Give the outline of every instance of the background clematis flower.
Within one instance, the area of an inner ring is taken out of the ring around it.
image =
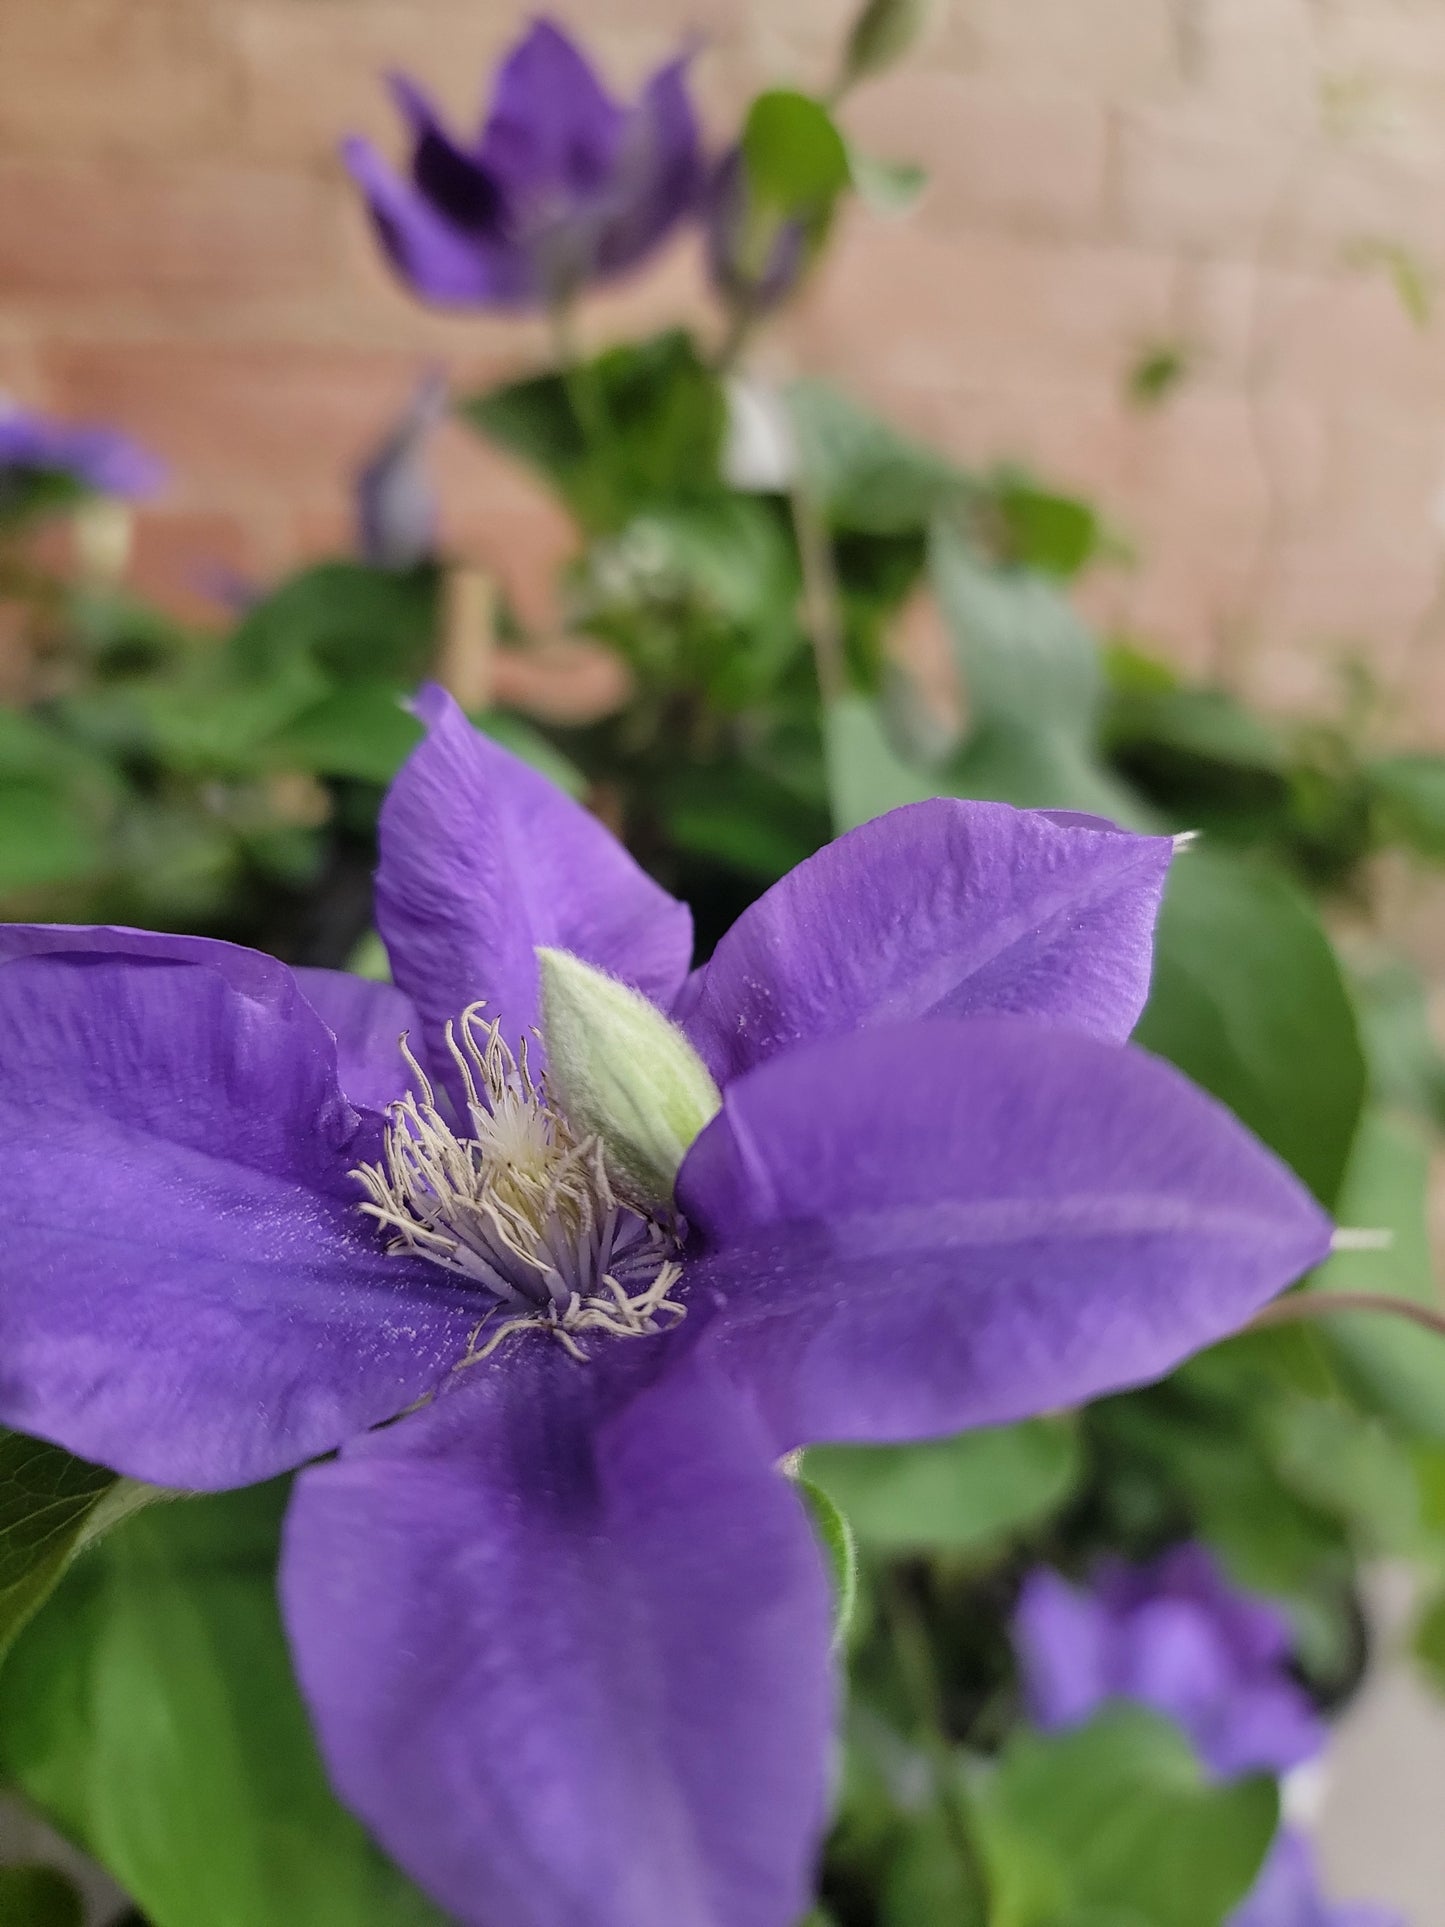
[[[1085,1590],[1043,1567],[1030,1574],[1020,1594],[1013,1629],[1029,1716],[1046,1731],[1084,1723],[1111,1699],[1135,1700],[1170,1718],[1181,1728],[1212,1775],[1225,1780],[1257,1771],[1280,1775],[1316,1757],[1326,1744],[1326,1726],[1289,1669],[1294,1646],[1287,1617],[1273,1605],[1230,1584],[1207,1547],[1187,1542],[1144,1567],[1105,1561]],[[1320,1892],[1311,1844],[1298,1830],[1285,1826],[1276,1837],[1252,1889],[1228,1919],[1227,1927],[1404,1927],[1393,1912],[1367,1903],[1330,1903]]]
[[[406,76],[392,77],[393,92],[413,139],[409,178],[400,177],[367,140],[354,136],[342,150],[392,264],[419,295],[436,303],[487,307],[559,306],[585,284],[636,267],[693,210],[701,190],[703,167],[697,124],[686,88],[686,54],[657,69],[632,107],[623,107],[609,95],[581,51],[557,24],[539,19],[508,55],[498,73],[489,116],[473,144],[453,140],[424,92]]]
[[[1135,1700],[1164,1714],[1181,1727],[1212,1772],[1223,1778],[1256,1771],[1282,1773],[1315,1756],[1325,1744],[1325,1727],[1308,1696],[1289,1671],[1293,1642],[1288,1620],[1278,1608],[1229,1584],[1208,1548],[1194,1543],[1176,1546],[1152,1564],[1135,1568],[1114,1560],[1101,1565],[1086,1591],[1045,1568],[1033,1572],[1022,1590],[1013,1626],[1029,1715],[1045,1731],[1080,1724],[1111,1699]]]
[[[440,1904],[476,1927],[788,1927],[805,1911],[825,1813],[833,1701],[827,1583],[803,1506],[777,1461],[800,1444],[927,1437],[1054,1408],[1153,1377],[1237,1325],[1329,1249],[1329,1222],[1296,1180],[1231,1117],[1169,1067],[1124,1045],[1148,989],[1151,930],[1173,846],[1092,822],[951,800],[912,806],[843,837],[768,891],[691,976],[689,918],[580,807],[483,736],[434,688],[417,705],[429,729],[384,804],[376,903],[395,986],[301,970],[220,943],[123,931],[10,928],[0,941],[0,1103],[10,1130],[2,1187],[10,1259],[0,1291],[0,1420],[144,1479],[212,1490],[302,1465],[286,1526],[280,1587],[299,1677],[337,1790]],[[539,1014],[538,948],[565,952],[629,985],[678,1021],[720,1089],[721,1107],[685,1153],[670,1205],[617,1195],[599,1148],[560,1113],[528,1035]]]
[[[401,570],[412,568],[435,554],[439,538],[440,508],[436,487],[426,467],[427,444],[447,413],[449,394],[446,376],[433,369],[422,377],[405,409],[380,444],[359,468],[354,483],[357,547],[362,558],[373,567]]]
[[[60,422],[24,410],[0,407],[0,506],[31,483],[48,478],[61,478],[92,492],[128,498],[141,498],[155,493],[163,484],[166,470],[159,460],[123,433],[108,426]]]
[[[1406,1927],[1402,1917],[1389,1908],[1366,1902],[1332,1902],[1322,1895],[1312,1844],[1298,1829],[1286,1828],[1278,1835],[1251,1893],[1231,1914],[1225,1927]]]

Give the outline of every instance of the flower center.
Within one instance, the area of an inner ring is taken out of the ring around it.
[[[530,1328],[548,1332],[576,1358],[586,1358],[580,1336],[598,1332],[627,1337],[652,1335],[686,1315],[669,1294],[681,1275],[677,1226],[619,1197],[609,1179],[598,1138],[575,1135],[565,1116],[548,1101],[545,1078],[529,1069],[525,1040],[517,1057],[476,1003],[446,1028],[446,1043],[462,1079],[469,1130],[459,1136],[403,1036],[401,1048],[413,1075],[413,1092],[388,1107],[383,1161],[354,1170],[369,1199],[359,1208],[392,1232],[388,1252],[426,1259],[484,1289],[497,1303],[474,1331],[463,1366],[488,1356],[511,1333]]]

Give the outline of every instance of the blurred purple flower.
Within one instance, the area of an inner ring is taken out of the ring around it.
[[[1390,1908],[1363,1902],[1332,1903],[1321,1894],[1311,1843],[1298,1830],[1284,1828],[1276,1838],[1250,1894],[1229,1917],[1225,1927],[1405,1927],[1402,1917]]]
[[[747,189],[741,150],[734,146],[716,164],[706,188],[705,209],[708,266],[714,283],[730,305],[748,315],[761,315],[781,304],[794,290],[808,265],[809,247],[805,224],[799,220],[783,220],[766,239],[760,260],[748,260],[749,220]]]
[[[303,970],[218,942],[129,931],[12,927],[0,935],[0,1071],[7,1262],[0,1288],[0,1420],[140,1478],[187,1489],[223,1489],[303,1465],[285,1530],[281,1592],[300,1679],[339,1793],[447,1910],[482,1927],[789,1927],[805,1909],[825,1814],[832,1708],[828,1590],[804,1509],[778,1459],[811,1441],[912,1439],[1020,1417],[1153,1377],[1239,1324],[1329,1248],[1329,1224],[1298,1182],[1231,1117],[1168,1066],[1124,1045],[1148,990],[1152,929],[1173,845],[1091,821],[948,799],[905,808],[840,838],[773,887],[689,976],[690,919],[579,806],[474,729],[435,688],[418,702],[430,733],[399,774],[382,812],[376,904],[396,986]],[[577,1142],[522,1043],[538,1020],[538,946],[569,950],[672,1010],[722,1087],[722,1106],[683,1160],[673,1212],[619,1200],[592,1141]],[[410,1028],[422,1060],[408,1070],[395,1041]]]
[[[453,140],[420,87],[404,75],[391,77],[395,97],[414,141],[409,178],[404,179],[361,137],[344,144],[346,163],[365,194],[384,248],[401,276],[423,297],[439,303],[488,307],[556,306],[587,284],[637,266],[695,208],[702,184],[702,161],[697,127],[686,85],[687,53],[656,70],[631,108],[613,101],[581,51],[557,24],[539,19],[508,55],[498,73],[490,114],[471,146]]]
[[[105,426],[68,423],[0,405],[0,497],[14,492],[28,480],[50,477],[64,478],[89,491],[137,499],[155,493],[164,483],[167,471],[159,460],[123,433]]]
[[[357,474],[355,486],[358,549],[364,560],[377,568],[408,569],[435,553],[440,517],[439,502],[424,461],[427,441],[446,414],[449,390],[445,376],[435,369],[423,376],[402,416]]]
[[[1085,1591],[1045,1568],[1032,1573],[1021,1594],[1014,1627],[1029,1715],[1038,1726],[1051,1731],[1085,1722],[1109,1699],[1135,1700],[1164,1714],[1179,1724],[1213,1774],[1226,1778],[1255,1771],[1282,1773],[1320,1752],[1326,1731],[1308,1696],[1289,1673],[1292,1644],[1288,1621],[1277,1608],[1230,1585],[1205,1546],[1185,1543],[1144,1568],[1106,1561]]]

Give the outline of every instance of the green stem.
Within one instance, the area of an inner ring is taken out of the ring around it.
[[[886,1586],[885,1607],[898,1669],[928,1753],[941,1814],[970,1893],[976,1900],[979,1919],[986,1922],[989,1914],[987,1869],[977,1844],[967,1792],[944,1723],[940,1690],[927,1631],[903,1577],[894,1573]]]
[[[826,708],[846,694],[847,680],[841,601],[830,535],[814,502],[801,481],[795,481],[790,500],[802,578],[805,625],[812,646],[820,694]]]
[[[574,311],[570,301],[562,300],[553,304],[550,313],[555,359],[573,412],[586,442],[594,449],[604,446],[611,438],[611,424],[591,366],[582,355],[574,324]]]

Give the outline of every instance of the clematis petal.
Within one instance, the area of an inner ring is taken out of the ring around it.
[[[478,151],[481,164],[519,198],[537,199],[560,191],[588,197],[608,182],[624,126],[624,112],[605,90],[585,56],[567,34],[551,21],[537,20],[498,69],[492,102]]]
[[[466,234],[492,240],[502,239],[505,206],[499,185],[475,157],[465,152],[452,140],[428,96],[410,77],[396,72],[390,78],[393,96],[410,127],[413,139],[412,178],[419,191],[449,223]]]
[[[515,1927],[792,1927],[808,1905],[811,1865],[823,1824],[830,1710],[827,1585],[796,1491],[773,1468],[755,1414],[724,1384],[648,1341],[576,1362],[537,1336],[515,1339],[426,1410],[301,1475],[285,1531],[281,1593],[299,1676],[335,1786],[400,1863],[462,1924]]]
[[[907,806],[849,832],[797,867],[748,909],[721,942],[689,998],[688,1032],[720,1082],[798,1043],[865,1027],[926,1017],[1024,1016],[1118,1042],[1129,1035],[1148,993],[1154,924],[1173,847],[1170,839],[1055,822],[1046,813],[947,798]]]
[[[380,1120],[348,1106],[337,1087],[335,1043],[284,967],[250,952],[245,984],[203,964],[86,951],[19,958],[0,967],[0,1123],[7,1149],[0,1176],[6,1259],[0,1277],[0,1420],[143,1480],[203,1490],[250,1483],[295,1465],[408,1406],[447,1372],[479,1315],[433,1267],[388,1259],[357,1204],[350,1166],[376,1154]]]
[[[1313,1847],[1306,1835],[1294,1828],[1284,1827],[1276,1837],[1253,1888],[1228,1918],[1225,1927],[1406,1927],[1402,1916],[1390,1907],[1367,1902],[1331,1902],[1321,1891]]]
[[[1109,1627],[1104,1609],[1094,1597],[1045,1567],[1031,1572],[1021,1591],[1015,1613],[1013,1635],[1018,1652],[1030,1720],[1045,1731],[1066,1728],[1084,1721],[1111,1693],[1107,1661]]]
[[[689,1302],[714,1318],[708,1340],[753,1387],[782,1450],[817,1441],[921,1438],[1049,1411],[1160,1376],[1189,1354],[1231,1332],[1330,1249],[1330,1224],[1300,1183],[1223,1108],[1164,1063],[1132,1049],[1012,1020],[902,1025],[789,1052],[733,1083],[678,1174],[678,1203],[710,1253],[688,1267]]]
[[[292,973],[303,995],[336,1041],[338,1079],[342,1093],[357,1108],[381,1110],[404,1094],[408,1083],[407,1067],[400,1051],[401,1038],[416,1028],[417,1018],[407,998],[391,984],[371,981],[347,973],[322,969],[300,968]]]
[[[691,55],[681,56],[657,71],[649,81],[634,111],[628,116],[621,139],[612,194],[613,208],[598,237],[597,266],[602,273],[623,271],[645,256],[698,202],[703,186],[703,166],[699,130],[686,83]]]
[[[417,1007],[432,1062],[444,1077],[450,1067],[442,1043],[443,1026],[471,1003],[484,999],[514,1041],[539,1022],[537,946],[563,948],[626,982],[667,1008],[684,980],[691,947],[691,914],[644,874],[600,822],[535,771],[474,729],[444,690],[424,689],[415,706],[430,732],[403,766],[381,811],[376,899],[377,917],[398,985]]]
[[[344,163],[364,193],[378,238],[397,272],[420,296],[443,305],[519,305],[538,298],[539,286],[531,257],[520,247],[459,228],[418,187],[402,179],[369,141],[355,136],[342,144]]]

